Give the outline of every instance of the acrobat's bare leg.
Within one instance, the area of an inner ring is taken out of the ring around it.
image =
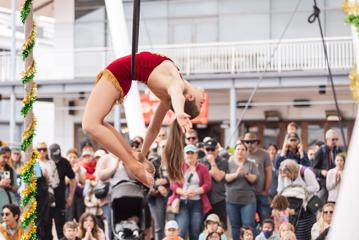
[[[104,124],[104,119],[111,110],[114,103],[119,97],[119,94],[112,84],[110,80],[102,78],[95,86],[89,97],[85,110],[82,124],[84,131],[93,137],[97,142],[105,147],[109,151],[117,156],[135,175],[139,181],[148,186],[153,185],[153,179],[151,175],[146,172],[144,166],[136,160],[132,154],[132,150],[128,143],[123,138],[119,133],[117,136]]]

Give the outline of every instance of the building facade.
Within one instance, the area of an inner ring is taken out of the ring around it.
[[[327,121],[335,118],[333,96],[317,23],[309,24],[307,19],[312,13],[313,1],[303,1],[295,11],[298,1],[276,0],[156,0],[141,1],[140,48],[166,54],[177,62],[185,78],[208,91],[209,101],[208,124],[196,125],[202,137],[208,135],[219,137],[223,145],[228,145],[232,139],[250,130],[258,133],[264,144],[279,143],[283,140],[287,122],[296,121],[299,126],[304,145],[308,146],[318,139],[323,139],[325,131],[331,127],[338,128],[338,121]],[[49,115],[53,116],[52,134],[47,138],[62,144],[66,148],[76,145],[83,136],[80,124],[86,98],[90,91],[97,73],[114,58],[108,21],[104,0],[55,0],[37,12],[47,16],[46,20],[53,23],[44,26],[43,31],[51,33],[42,37],[43,44],[37,47],[39,94],[40,99],[53,107]],[[355,104],[351,97],[347,76],[354,61],[350,28],[344,24],[344,14],[340,8],[341,2],[336,0],[322,0],[317,2],[321,10],[321,17],[340,108],[342,114],[346,139],[350,138],[356,111]],[[20,85],[9,81],[8,57],[6,53],[0,56],[0,88],[2,97],[0,116],[0,134],[3,139],[7,140],[8,113],[8,94],[12,92],[18,97],[23,93]],[[132,28],[132,1],[123,0],[123,4],[129,33]],[[246,103],[257,85],[257,89],[249,108],[244,112]],[[229,131],[234,118],[237,122],[236,133]],[[20,139],[21,119],[18,118],[17,139]],[[125,118],[122,113],[120,122],[126,132]],[[108,120],[113,122],[115,118],[112,113]],[[6,51],[9,46],[5,45],[0,47]],[[279,45],[277,40],[283,37],[283,41]],[[18,73],[22,63],[18,60]],[[141,92],[146,88],[141,85]]]

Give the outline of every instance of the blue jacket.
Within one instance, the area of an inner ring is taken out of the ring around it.
[[[300,154],[298,151],[295,153],[289,150],[288,151],[286,155],[287,156],[284,156],[278,155],[275,162],[275,168],[278,170],[280,166],[281,162],[287,159],[291,159],[296,160],[297,163],[304,166],[311,166],[311,164],[309,160],[308,156],[306,152],[304,152],[304,155],[301,159]]]

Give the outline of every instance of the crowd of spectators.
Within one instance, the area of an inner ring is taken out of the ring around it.
[[[146,208],[146,224],[145,239],[178,239],[203,240],[207,239],[260,240],[307,240],[326,239],[339,190],[346,157],[339,147],[337,133],[331,129],[326,132],[325,139],[318,139],[318,143],[305,149],[298,134],[296,124],[292,122],[288,126],[283,144],[280,148],[273,143],[262,149],[260,140],[255,133],[249,132],[239,139],[234,149],[224,149],[214,137],[207,137],[200,141],[197,131],[193,129],[185,133],[185,144],[182,170],[184,178],[182,182],[171,182],[168,177],[166,166],[161,162],[161,154],[168,138],[166,128],[161,130],[147,157],[154,167],[155,185],[150,189]],[[97,163],[107,155],[106,149],[96,149],[91,141],[87,139],[81,142],[80,149],[70,148],[64,155],[59,145],[40,142],[34,146],[39,153],[34,170],[37,178],[37,214],[38,240],[62,239],[113,239],[109,197],[97,198],[94,193],[95,187],[99,182]],[[23,158],[20,149],[0,146],[0,205],[2,220],[0,226],[0,239],[20,239],[22,231],[19,225],[20,209],[19,204],[22,185],[20,173]],[[306,205],[313,196],[318,196],[324,206],[318,211],[309,211]],[[134,152],[140,152],[143,142],[143,137],[135,137],[129,142]],[[304,193],[293,195],[293,188],[300,186]],[[49,226],[53,226],[55,231],[49,230]]]

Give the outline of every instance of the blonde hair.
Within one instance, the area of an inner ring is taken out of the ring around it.
[[[287,159],[282,162],[281,161],[280,168],[278,168],[282,171],[286,171],[296,178],[298,175],[299,168],[299,164],[294,160],[290,159]]]
[[[280,237],[281,240],[297,240],[295,233],[291,231],[285,231]]]
[[[290,232],[294,232],[295,231],[295,227],[290,223],[288,222],[286,222],[282,223],[279,227],[279,232],[280,236],[283,231],[283,233],[288,231],[289,230]]]
[[[324,220],[324,209],[330,207],[328,208],[332,208],[334,211],[335,204],[333,203],[326,203],[322,208],[321,212],[320,210],[319,220],[318,218],[317,222],[319,226],[320,231],[321,231],[325,230],[326,226],[326,224]]]

